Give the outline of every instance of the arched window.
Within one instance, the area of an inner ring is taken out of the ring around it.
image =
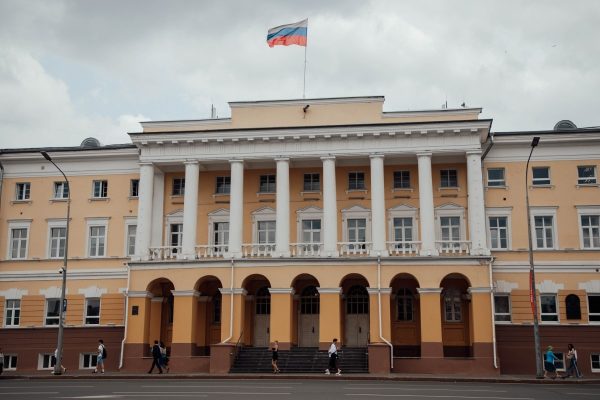
[[[260,288],[257,292],[255,299],[256,299],[256,304],[255,309],[257,315],[270,315],[270,293],[267,286]]]
[[[449,289],[444,292],[445,321],[450,322],[458,322],[462,321],[462,313],[461,294],[458,289]]]
[[[346,314],[369,314],[369,295],[365,287],[361,286],[354,286],[350,288],[346,297]]]
[[[581,313],[580,300],[578,296],[574,294],[571,294],[566,297],[565,301],[566,309],[566,318],[569,320],[577,320],[581,319]]]
[[[320,310],[319,294],[317,288],[314,286],[309,286],[304,288],[301,294],[300,301],[300,314],[319,314]]]
[[[411,289],[405,288],[400,288],[396,294],[397,314],[397,321],[413,321],[413,294]]]

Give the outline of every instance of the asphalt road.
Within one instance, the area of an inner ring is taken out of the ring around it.
[[[345,380],[339,377],[321,380],[247,380],[220,379],[216,380],[173,380],[150,379],[138,380],[111,379],[85,380],[0,380],[0,400],[61,399],[182,399],[253,399],[328,400],[339,399],[352,400],[357,399],[423,399],[442,400],[462,399],[485,400],[547,400],[560,399],[581,400],[600,399],[600,385],[591,385],[555,384],[551,385],[533,384],[453,383],[421,382],[388,382]]]

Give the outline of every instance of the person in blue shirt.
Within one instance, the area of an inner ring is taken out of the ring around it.
[[[545,351],[544,372],[544,376],[545,378],[549,378],[548,373],[555,373],[553,374],[555,375],[550,378],[555,379],[559,376],[556,369],[555,362],[559,360],[559,358],[555,356],[553,352],[552,353],[553,348],[552,346],[548,346],[546,352]]]

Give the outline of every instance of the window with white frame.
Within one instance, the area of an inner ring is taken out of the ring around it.
[[[60,313],[60,299],[46,299],[46,306],[45,325],[59,325]]]
[[[554,294],[540,294],[540,309],[541,321],[546,322],[559,322],[557,303],[557,296]]]
[[[600,294],[588,294],[588,317],[590,322],[600,322]]]
[[[348,175],[348,190],[364,190],[366,189],[365,182],[365,176],[364,172],[349,172]]]
[[[137,225],[135,224],[127,224],[126,227],[126,254],[127,256],[131,256],[135,255],[135,243],[136,239]]]
[[[494,318],[496,322],[510,322],[511,318],[510,295],[508,294],[494,294]]]
[[[10,327],[19,326],[20,322],[21,300],[19,299],[7,299],[5,306],[5,326]]]
[[[550,175],[550,167],[532,167],[532,186],[538,186],[549,185],[551,184]]]
[[[275,243],[276,227],[276,221],[271,220],[269,221],[257,221],[257,243],[262,244],[271,244]]]
[[[215,193],[218,194],[230,194],[231,188],[231,177],[229,176],[217,176],[216,178],[216,182]]]
[[[185,178],[174,178],[172,182],[173,182],[172,189],[172,195],[175,196],[180,196],[184,195],[185,189]]]
[[[565,372],[566,370],[565,355],[564,353],[559,351],[554,351],[556,352],[553,352],[557,359],[555,360],[554,365],[556,369],[556,371],[561,372]]]
[[[88,257],[105,257],[106,229],[106,225],[93,225],[88,227],[89,236],[88,239]]]
[[[462,322],[462,311],[461,294],[459,290],[454,288],[452,288],[444,291],[445,322]]]
[[[41,353],[43,354],[39,354],[38,363],[38,369],[52,369],[55,365],[56,360],[53,353]]]
[[[415,243],[418,239],[418,224],[415,222],[419,211],[415,208],[407,205],[399,205],[392,208],[388,209],[388,236],[392,242],[392,249],[407,249],[414,248],[416,251]]]
[[[414,239],[413,234],[413,217],[397,217],[393,219],[393,230],[394,234],[393,237],[395,244],[395,248],[410,248]]]
[[[131,179],[130,182],[130,191],[129,196],[132,197],[139,197],[139,184],[140,180],[138,179]]]
[[[86,298],[85,319],[85,325],[98,325],[100,322],[100,298]]]
[[[508,250],[508,216],[489,216],[488,221],[490,244],[490,248],[493,250]]]
[[[321,219],[303,219],[302,222],[302,243],[306,243],[315,244],[321,243]]]
[[[320,174],[318,173],[305,173],[303,179],[303,191],[306,192],[316,192],[320,191]]]
[[[361,206],[354,206],[350,208],[342,210],[342,218],[343,242],[349,242],[348,248],[349,250],[366,249],[366,243],[370,242],[371,238],[371,211]]]
[[[96,368],[97,364],[97,353],[81,353],[80,356],[80,369],[92,369]]]
[[[68,199],[69,197],[69,187],[67,182],[63,181],[58,181],[60,182],[54,182],[53,198],[56,199]]]
[[[440,171],[440,187],[445,188],[456,188],[458,187],[458,183],[457,170],[455,169],[443,169],[441,170]]]
[[[213,222],[213,244],[217,247],[214,249],[218,252],[223,252],[227,251],[227,246],[229,242],[229,222]]]
[[[410,182],[410,171],[406,170],[403,170],[399,171],[394,171],[393,176],[393,188],[396,189],[408,189],[411,187]]]
[[[16,183],[15,196],[15,200],[20,201],[30,200],[30,195],[31,183],[29,182],[22,182],[20,183]]]
[[[487,186],[492,187],[502,187],[506,186],[505,177],[505,168],[487,168]]]
[[[298,242],[306,244],[314,244],[314,246],[302,246],[303,249],[318,251],[319,248],[322,241],[322,209],[317,207],[311,206],[297,211],[298,218],[297,219],[297,234]]]
[[[66,236],[66,226],[50,226],[49,230],[50,230],[49,256],[49,258],[63,258],[65,254]]]
[[[252,239],[253,243],[262,244],[267,244],[271,245],[275,243],[276,229],[276,210],[269,207],[264,207],[252,212],[252,220],[253,224],[252,229]],[[263,249],[267,248],[269,246],[260,248]]]
[[[440,223],[442,246],[444,248],[455,248],[460,247],[460,241],[461,237],[460,232],[460,217],[456,216],[440,216]]]
[[[596,166],[578,166],[578,184],[580,185],[593,184],[597,184],[597,179]]]
[[[276,175],[270,174],[268,175],[261,175],[259,178],[259,193],[275,193],[276,191]]]
[[[27,259],[29,226],[11,226],[10,229],[10,238],[9,259]]]
[[[92,197],[95,198],[107,198],[108,184],[107,180],[94,180],[93,183],[93,190]]]
[[[7,371],[16,370],[17,368],[18,356],[15,354],[4,354],[4,370],[9,370]]]
[[[590,356],[591,368],[592,372],[600,372],[600,353],[591,353]]]
[[[581,235],[582,243],[582,247],[585,249],[600,249],[600,213],[596,215],[584,214],[580,216]]]
[[[543,216],[534,216],[534,224],[536,244],[536,249],[554,249],[554,225],[553,223],[554,217],[549,215]]]
[[[173,253],[177,253],[181,251],[182,242],[183,234],[183,223],[174,223],[169,225],[169,245]]]
[[[364,249],[365,247],[364,243],[366,242],[366,227],[367,223],[366,219],[362,218],[353,218],[347,220],[347,228],[348,242],[352,243],[351,248],[360,248]]]

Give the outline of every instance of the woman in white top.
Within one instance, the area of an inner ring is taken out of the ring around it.
[[[569,377],[573,375],[578,378],[582,378],[583,376],[578,368],[577,361],[577,352],[573,344],[568,344],[568,348],[567,359],[569,360],[569,364],[566,375],[563,378]]]

